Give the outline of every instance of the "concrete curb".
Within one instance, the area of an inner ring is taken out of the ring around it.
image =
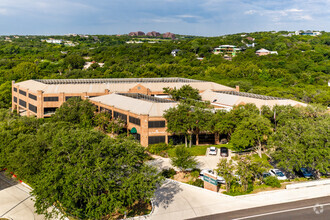
[[[307,181],[308,182],[295,183],[287,185],[286,184],[286,189],[295,189],[307,187],[311,187],[323,185],[329,185],[330,183],[330,179],[323,179],[323,180]]]

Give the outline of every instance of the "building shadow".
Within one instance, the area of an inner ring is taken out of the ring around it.
[[[18,184],[16,181],[10,178],[9,178],[6,176],[4,171],[1,171],[0,174],[0,191],[15,185]]]
[[[156,190],[154,198],[153,197],[153,202],[155,207],[161,207],[165,209],[173,202],[174,198],[174,196],[182,190],[180,187],[179,183],[174,182],[169,180],[166,180],[162,186],[157,190]]]

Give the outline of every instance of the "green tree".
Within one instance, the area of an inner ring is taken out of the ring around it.
[[[271,124],[269,120],[264,117],[260,115],[254,115],[244,120],[240,123],[232,136],[231,142],[237,151],[238,150],[242,150],[251,147],[256,148],[259,156],[260,158],[262,157],[261,152],[262,154],[262,146],[263,142],[267,140],[269,135],[272,133]]]
[[[201,100],[201,95],[200,97],[198,89],[195,89],[193,88],[189,85],[183,85],[180,89],[165,87],[167,88],[163,88],[164,92],[165,93],[169,94],[173,100],[178,101],[183,100],[181,99],[186,99]]]
[[[85,60],[80,56],[75,54],[71,54],[71,55],[66,56],[64,60],[64,64],[66,68],[71,69],[82,69],[85,63]]]
[[[252,160],[251,162],[251,157],[240,157],[238,162],[237,163],[237,170],[236,172],[239,177],[243,187],[243,190],[246,191],[248,190],[248,185],[249,183],[253,184],[254,179],[253,170],[252,171],[251,166]]]
[[[16,79],[27,80],[36,78],[37,75],[39,71],[38,67],[35,63],[27,62],[23,62],[19,64],[14,68],[13,69],[14,79]]]
[[[318,173],[322,172],[324,173],[329,172],[330,150],[328,139],[329,135],[329,130],[330,118],[328,113],[321,118],[315,119],[310,118],[293,120],[287,121],[284,126],[278,128],[276,132],[272,136],[270,144],[274,150],[272,156],[279,166],[291,172],[297,171],[304,166],[313,169]]]
[[[175,148],[174,155],[175,156],[170,157],[172,165],[179,168],[182,171],[184,171],[188,169],[195,169],[198,164],[198,163],[195,158],[196,157],[191,156],[191,155],[188,149],[183,146],[178,146]]]
[[[93,119],[96,108],[94,105],[87,100],[83,100],[79,97],[73,97],[61,105],[56,111],[52,118],[53,121],[64,121],[76,124],[80,124],[82,126],[87,127],[91,127],[93,124]]]
[[[98,128],[98,129],[104,133],[108,130],[109,125],[111,121],[111,117],[110,113],[106,112],[102,112],[95,114],[94,119],[93,118],[94,123]]]
[[[234,179],[234,171],[235,167],[233,164],[232,160],[222,159],[220,159],[219,163],[218,163],[216,171],[219,176],[223,177],[226,183],[226,191],[229,192],[230,192],[231,183]]]
[[[0,108],[9,108],[11,103],[11,97],[12,99],[11,92],[11,82],[9,81],[6,82],[0,85]]]

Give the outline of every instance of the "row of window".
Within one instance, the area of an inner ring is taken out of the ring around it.
[[[149,121],[148,123],[148,127],[151,128],[164,128],[165,126],[165,121]]]
[[[46,115],[47,114],[51,114],[55,113],[55,112],[57,108],[44,108],[44,114]]]
[[[140,119],[130,116],[129,117],[129,122],[135,124],[135,125],[139,125],[140,127]]]
[[[19,100],[19,105],[25,107],[26,109],[26,102],[20,99]]]
[[[34,95],[29,93],[29,98],[34,100],[37,101],[37,96]]]
[[[37,113],[37,107],[31,104],[29,104],[29,110],[35,113]]]
[[[57,101],[60,99],[57,97],[44,97],[44,101],[46,102],[50,102]]]
[[[128,115],[124,114],[114,111],[114,118],[119,118],[126,122],[127,124],[127,116]]]
[[[26,92],[22,90],[19,90],[19,93],[22,95],[26,96]]]
[[[149,136],[148,139],[148,143],[150,146],[150,144],[165,143],[165,136]]]

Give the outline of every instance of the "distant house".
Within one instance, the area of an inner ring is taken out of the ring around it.
[[[255,47],[255,43],[251,43],[253,44],[246,44],[247,47]]]
[[[176,49],[174,50],[172,50],[171,55],[174,56],[174,57],[178,55],[178,53],[182,50]]]
[[[163,38],[168,38],[175,39],[175,34],[174,34],[170,32],[167,32],[163,34]]]
[[[145,35],[147,36],[158,37],[162,35],[158,32],[154,31],[150,32],[149,32]]]
[[[237,48],[236,46],[232,45],[220,45],[219,47],[215,48],[214,47],[213,53],[216,54],[221,54],[219,53],[232,57],[236,56],[237,53],[241,51],[241,48]]]
[[[137,31],[135,32],[131,32],[130,31],[129,36],[145,36],[145,33],[141,31]]]
[[[256,51],[256,53],[258,56],[262,56],[272,54],[278,54],[277,51],[270,51],[266,49],[262,48],[261,49]]]
[[[63,40],[61,39],[53,39],[51,38],[45,41],[48,43],[57,44],[62,44],[63,42]]]
[[[313,32],[309,30],[308,30],[304,32],[299,32],[299,35],[310,36],[314,36],[321,35],[321,33],[319,32]]]
[[[256,38],[249,37],[245,38],[250,41],[254,41],[255,39]]]

